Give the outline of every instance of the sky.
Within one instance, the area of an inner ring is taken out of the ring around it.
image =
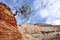
[[[32,15],[28,15],[29,19],[28,20],[25,18],[20,14],[17,14],[17,16],[15,16],[15,17],[17,21],[18,26],[19,25],[26,22],[28,23],[37,24],[37,23],[42,24],[49,24],[56,25],[60,25],[60,0],[0,0],[0,2],[2,2],[8,5],[11,9],[14,14],[16,10],[13,10],[15,6],[17,9],[19,8],[23,5],[25,4],[29,5],[32,9],[33,10],[31,14]],[[20,17],[18,16],[19,15],[20,15]]]

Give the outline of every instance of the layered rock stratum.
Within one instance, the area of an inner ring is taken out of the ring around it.
[[[16,21],[12,12],[8,6],[3,3],[0,2],[0,20],[3,20],[9,23],[15,27],[17,26]]]
[[[16,21],[12,12],[9,7],[5,4],[0,2],[0,40],[23,40],[22,36],[20,32],[18,32]]]
[[[20,31],[22,35],[24,40],[59,40],[60,38],[60,25],[56,25],[44,24],[34,24],[34,25],[29,23],[25,23],[19,26],[18,27],[19,32]]]

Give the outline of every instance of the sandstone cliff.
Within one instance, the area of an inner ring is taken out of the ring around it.
[[[21,33],[19,32],[18,31],[16,23],[16,21],[13,14],[8,6],[3,3],[0,2],[0,40],[23,40]]]
[[[0,20],[3,20],[9,23],[15,27],[17,26],[16,23],[16,21],[13,14],[8,6],[3,3],[0,3]]]
[[[44,24],[34,24],[34,25],[29,23],[25,23],[19,26],[18,27],[19,32],[20,31],[22,35],[24,40],[59,40],[60,38],[60,25],[56,25]],[[57,38],[56,39],[56,37],[57,37]]]
[[[31,33],[42,32],[40,31],[45,32],[50,32],[48,31],[52,32],[52,31],[56,32],[60,32],[60,25],[56,25],[44,24],[34,24],[34,25],[29,23],[25,23],[21,25],[19,26],[21,27],[18,26],[19,29],[20,27],[23,31],[24,30],[25,33]]]

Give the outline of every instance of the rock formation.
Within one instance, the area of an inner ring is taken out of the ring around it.
[[[16,21],[13,14],[8,6],[3,3],[0,2],[0,40],[23,40],[22,36],[20,32],[18,32]]]
[[[0,20],[3,20],[9,23],[15,27],[17,26],[16,23],[16,21],[13,14],[8,6],[3,3],[0,3]]]
[[[19,26],[18,27],[19,32],[20,31],[23,36],[23,39],[26,40],[59,40],[60,38],[59,34],[60,36],[60,25],[56,25],[44,24],[35,24],[25,23]],[[56,39],[56,37],[57,37],[57,38]]]
[[[21,26],[17,28],[19,29],[20,27],[22,31],[23,29],[22,33],[24,31],[26,33],[30,33],[43,32],[50,32],[48,31],[53,32],[53,31],[56,32],[60,32],[60,26],[59,25],[55,25],[45,24],[34,24],[34,25],[29,23],[25,23],[21,25],[19,25]]]

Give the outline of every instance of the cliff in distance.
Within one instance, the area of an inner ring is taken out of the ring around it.
[[[20,31],[22,35],[24,40],[59,40],[60,38],[60,25],[56,25],[44,24],[33,24],[35,25],[28,23],[23,23],[22,25],[18,26],[18,30]]]

